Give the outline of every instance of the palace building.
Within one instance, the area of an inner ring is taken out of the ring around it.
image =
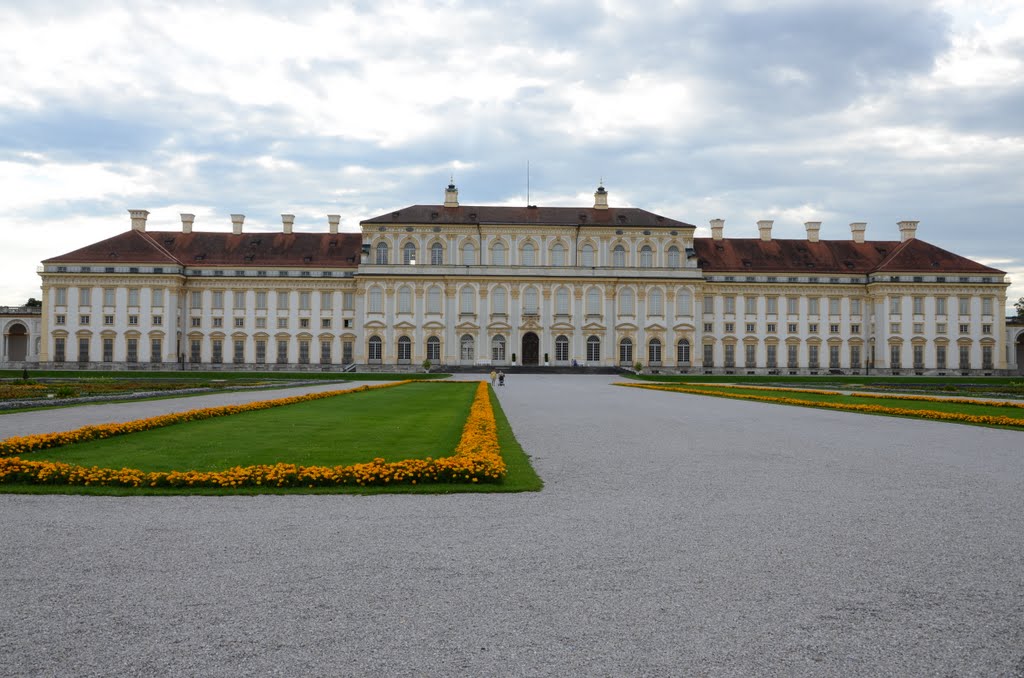
[[[243,215],[232,215],[232,233],[193,231],[194,216],[183,213],[180,231],[147,231],[147,211],[131,210],[131,230],[44,262],[41,270],[44,306],[39,362],[47,367],[253,369],[415,369],[428,359],[434,365],[560,365],[641,366],[666,373],[757,374],[1002,374],[1018,368],[1016,352],[1007,350],[1004,310],[1008,284],[1005,273],[917,239],[917,221],[899,221],[897,239],[867,240],[865,223],[852,223],[846,239],[820,239],[820,222],[806,222],[806,239],[774,239],[771,221],[758,221],[758,238],[725,237],[723,220],[711,220],[711,238],[696,238],[694,225],[635,208],[612,207],[602,185],[590,207],[485,206],[461,205],[455,185],[447,185],[443,204],[415,205],[362,221],[360,233],[339,233],[339,216],[329,215],[326,233],[295,232],[293,215],[284,215],[280,232],[245,232]]]

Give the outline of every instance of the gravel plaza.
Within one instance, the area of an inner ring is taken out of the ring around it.
[[[513,375],[497,393],[516,434],[546,484],[541,493],[432,495],[197,497],[116,497],[0,495],[0,675],[675,676],[1024,675],[1024,436],[1019,432],[615,387],[608,376]],[[187,398],[81,408],[0,415],[0,438],[90,416],[113,421],[214,404]]]

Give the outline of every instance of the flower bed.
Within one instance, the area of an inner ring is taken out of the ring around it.
[[[763,396],[707,390],[698,388],[627,383],[618,383],[619,386],[686,393],[700,395],[782,404],[875,414],[891,415],[963,423],[1014,427],[1020,429],[1024,428],[1024,419],[1004,416],[988,415],[976,415],[960,413],[890,407],[886,406],[850,403],[839,403],[803,400],[796,398]],[[934,399],[940,402],[951,402],[945,399]],[[970,404],[990,404],[983,401]]]
[[[1024,402],[992,400],[956,397],[940,397],[909,394],[910,395],[861,392],[850,392],[850,397],[885,399],[958,404],[989,406],[987,407],[1024,408]],[[717,388],[736,388],[746,390],[755,390],[831,396],[842,396],[847,394],[838,391],[739,384],[734,385],[720,384],[705,384]],[[702,384],[696,384],[692,387],[699,388]]]
[[[19,483],[104,486],[185,488],[192,487],[231,488],[248,487],[301,487],[389,485],[424,482],[499,482],[507,472],[497,439],[497,429],[486,383],[480,382],[455,453],[449,457],[406,460],[388,463],[379,458],[367,463],[330,467],[287,464],[257,465],[210,472],[192,471],[151,472],[126,468],[118,469],[80,466],[56,462],[27,460],[16,457],[0,458],[0,482]],[[404,382],[307,395],[250,405],[282,404],[398,385]],[[132,428],[133,422],[109,426],[123,427],[116,435],[176,422]],[[236,413],[226,412],[178,420],[187,421]],[[266,407],[237,406],[240,411],[250,411]],[[206,411],[197,409],[182,416]]]

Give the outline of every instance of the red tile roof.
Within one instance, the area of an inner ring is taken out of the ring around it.
[[[822,240],[815,242],[804,240],[776,239],[771,240],[727,238],[716,240],[709,238],[695,238],[694,245],[699,267],[706,272],[789,273],[799,272],[805,275],[828,274],[861,275],[873,272],[942,273],[967,273],[1000,275],[1004,272],[978,263],[917,239],[903,241],[868,241],[860,244],[850,240]]]
[[[361,224],[390,224],[395,223],[418,224],[460,224],[551,225],[693,229],[695,226],[636,208],[611,208],[605,209],[562,207],[463,206],[451,208],[440,205],[414,205],[399,210],[362,221]]]
[[[314,268],[356,268],[359,264],[362,236],[358,233],[312,233],[254,232],[237,235],[231,233],[163,231],[147,232],[131,230],[71,252],[46,260],[42,263],[116,263],[184,265],[194,267],[204,266],[244,267],[287,266]]]

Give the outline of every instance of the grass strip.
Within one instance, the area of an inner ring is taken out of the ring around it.
[[[1019,430],[1024,429],[1024,415],[1018,418],[1001,414],[986,414],[977,412],[963,411],[963,408],[980,408],[980,406],[949,404],[942,402],[922,403],[918,409],[913,402],[900,407],[856,402],[855,396],[845,396],[828,392],[812,393],[801,392],[802,398],[769,396],[748,392],[754,390],[747,387],[730,387],[726,386],[700,387],[631,383],[617,383],[618,386],[675,392],[779,404],[821,408],[870,414],[906,417],[969,424],[1005,427]],[[924,409],[938,405],[941,409]]]
[[[1024,409],[1024,402],[991,400],[986,399],[951,397],[937,397],[924,395],[902,394],[887,394],[860,392],[851,392],[848,397],[859,398],[868,398],[888,400],[897,400],[955,404],[1002,408],[1015,408]],[[693,387],[740,389],[747,391],[766,391],[814,395],[839,396],[848,396],[840,392],[828,390],[800,388],[793,388],[739,384],[733,385],[717,384],[713,386],[707,386],[703,384],[692,384]]]

